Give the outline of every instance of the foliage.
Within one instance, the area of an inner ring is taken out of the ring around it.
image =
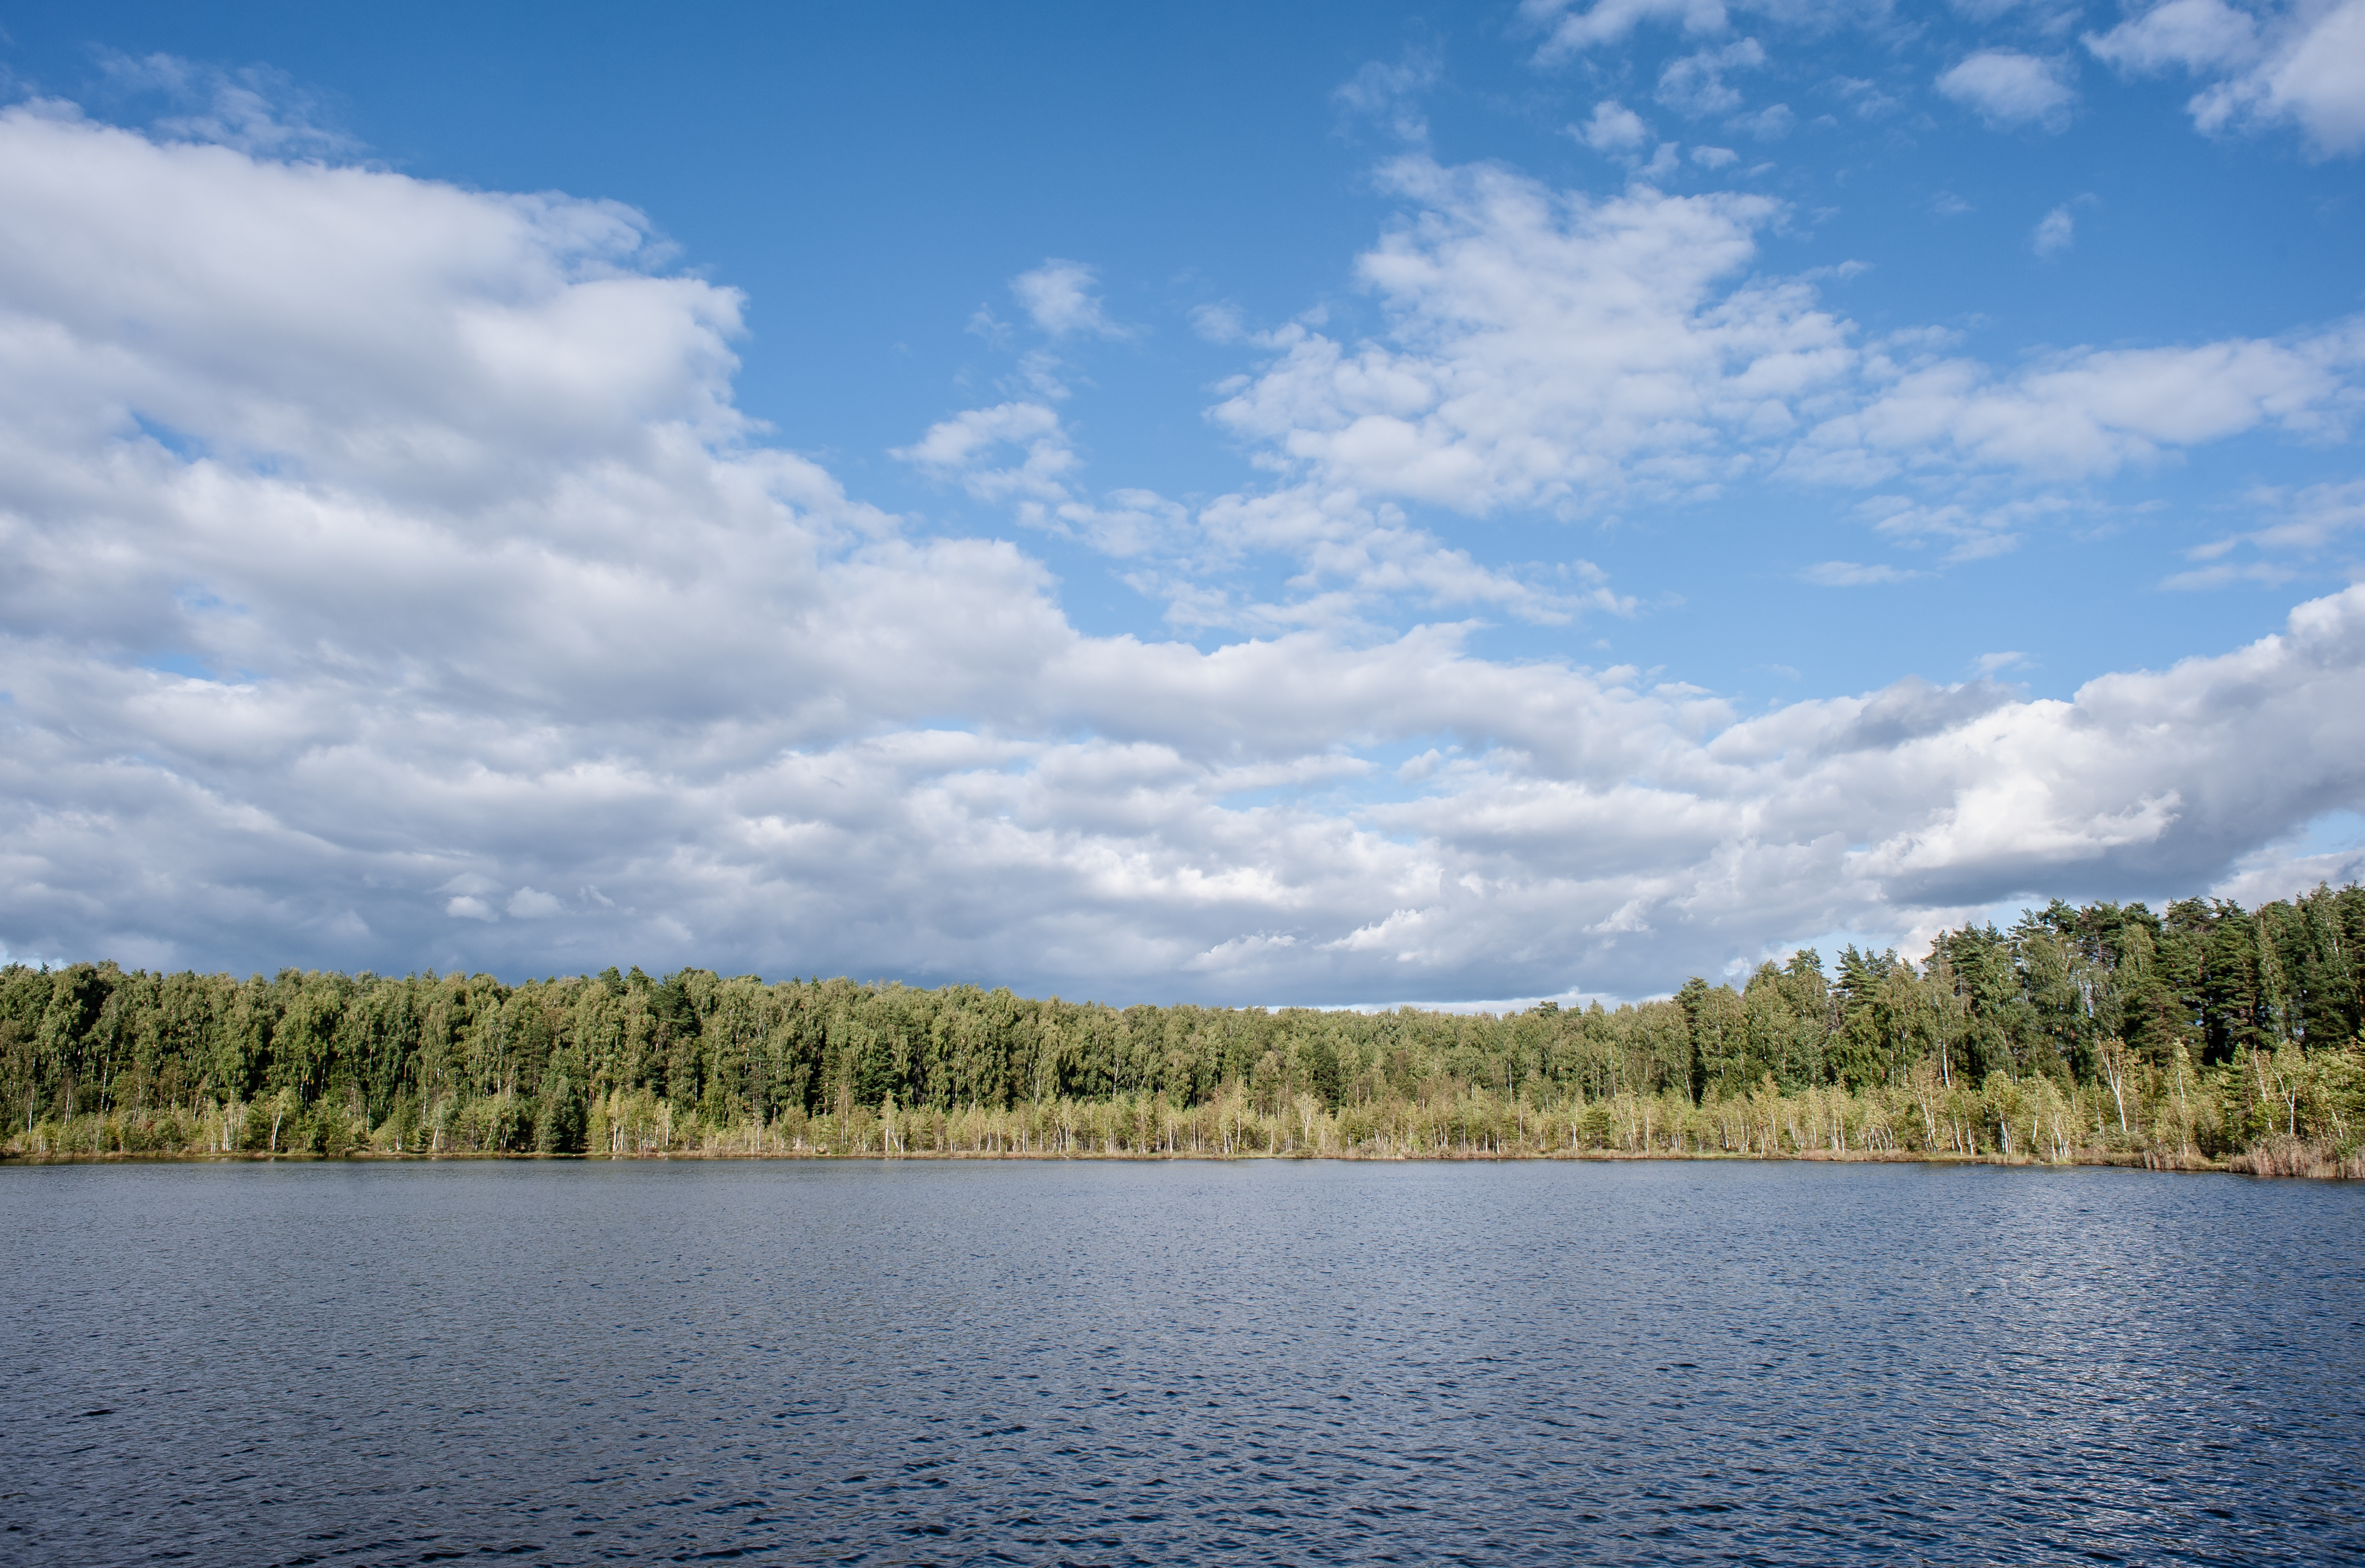
[[[1497,1015],[1097,1005],[979,990],[640,971],[505,984],[490,977],[282,972],[273,979],[125,971],[111,964],[0,968],[0,1103],[9,1150],[34,1157],[111,1153],[1316,1153],[1383,1155],[1701,1152],[2246,1161],[2258,1170],[2354,1164],[2365,1106],[2359,945],[2365,942],[2365,891],[2354,886],[2246,910],[2224,902],[2046,907],[2004,931],[1969,926],[1940,935],[1921,965],[1847,948],[1830,973],[1811,950],[1759,968],[1737,987],[1692,980],[1672,1000]]]

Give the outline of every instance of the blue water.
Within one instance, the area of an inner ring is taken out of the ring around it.
[[[2365,1189],[2124,1172],[1782,1165],[910,1164],[182,1165],[0,1170],[6,1293],[0,1313],[0,1559],[11,1562],[399,1563],[509,1554],[533,1563],[718,1560],[812,1562],[2325,1562],[2365,1558]]]

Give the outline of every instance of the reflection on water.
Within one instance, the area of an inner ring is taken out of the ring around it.
[[[57,1167],[0,1170],[9,1293],[0,1310],[1,1562],[402,1562],[501,1553],[553,1563],[748,1556],[777,1562],[1634,1561],[2334,1561],[2361,1554],[2365,1190],[2117,1172],[1795,1165],[904,1164]]]

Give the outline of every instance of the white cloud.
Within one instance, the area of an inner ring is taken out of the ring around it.
[[[975,500],[1011,507],[1023,525],[1079,541],[1108,555],[1140,557],[1179,542],[1185,524],[1184,510],[1150,491],[1135,488],[1115,490],[1096,502],[1077,489],[1082,464],[1057,411],[1043,404],[1018,401],[963,411],[929,428],[916,443],[891,453],[939,480],[957,481]]]
[[[2065,478],[2103,475],[2156,459],[2172,448],[2201,444],[2268,426],[2303,436],[2337,432],[2357,401],[2353,375],[2365,359],[2365,324],[2352,321],[2286,341],[2235,340],[2190,347],[2118,350],[2075,349],[2043,357],[2007,375],[1966,359],[1868,355],[1864,368],[1874,391],[1862,406],[1815,429],[1788,457],[1793,473],[1866,483],[1916,468],[1930,471],[1966,464]]]
[[[2074,216],[2068,205],[2065,204],[2050,209],[2031,232],[2031,247],[2039,257],[2051,258],[2071,248],[2075,240]]]
[[[2056,521],[2076,508],[2059,495],[2040,491],[2036,496],[1976,507],[1959,503],[1919,503],[1899,495],[1875,495],[1857,504],[1854,510],[1877,532],[1911,548],[1943,541],[1949,544],[1942,562],[1949,565],[1990,558],[2016,550],[2031,525]]]
[[[2310,852],[2303,835],[2295,834],[2284,841],[2268,846],[2238,859],[2231,873],[2208,890],[2212,896],[2253,905],[2271,900],[2292,898],[2322,885],[2339,887],[2365,879],[2365,845],[2353,844]],[[2348,813],[2348,819],[2353,825],[2355,814]]]
[[[1015,342],[1015,335],[1012,325],[997,317],[989,307],[981,305],[971,315],[965,328],[968,332],[981,338],[996,349],[1007,349]]]
[[[1721,468],[1700,456],[1727,429],[1787,427],[1795,398],[1816,395],[1848,374],[1855,358],[1844,327],[1820,309],[1804,286],[1748,279],[1756,230],[1778,211],[1770,200],[1739,194],[1674,197],[1642,186],[1605,201],[1555,191],[1495,166],[1447,169],[1422,159],[1391,165],[1389,183],[1414,204],[1413,214],[1358,264],[1389,316],[1388,342],[1346,345],[1303,327],[1275,334],[1273,361],[1215,410],[1221,424],[1266,445],[1274,467],[1362,494],[1401,497],[1477,514],[1508,505],[1581,509],[1593,496],[1637,484],[1679,493],[1714,485]]]
[[[153,127],[164,138],[230,146],[246,151],[278,157],[338,157],[359,151],[359,144],[346,133],[319,123],[321,106],[280,73],[256,65],[231,72],[162,53],[135,58],[103,50],[97,61],[113,95],[163,98],[177,111],[158,117]]]
[[[1572,0],[1521,0],[1519,14],[1523,21],[1550,31],[1535,55],[1540,63],[1553,63],[1601,44],[1620,42],[1644,21],[1668,21],[1679,24],[1687,33],[1711,34],[1722,31],[1728,19],[1721,0],[1597,0],[1585,9],[1573,9]]]
[[[2215,0],[2169,0],[2102,35],[2086,34],[2088,49],[2107,62],[2131,71],[2159,71],[2174,65],[2197,72],[2251,62],[2260,51],[2256,20],[2250,14]]]
[[[1184,970],[1238,975],[1250,980],[1253,984],[1262,962],[1284,956],[1287,949],[1297,946],[1297,937],[1286,933],[1257,932],[1243,935],[1219,943],[1183,963]]]
[[[1728,121],[1728,129],[1737,129],[1760,140],[1770,141],[1778,140],[1788,135],[1796,122],[1796,117],[1786,104],[1777,103],[1754,113],[1737,117]]]
[[[2159,588],[2175,592],[2222,588],[2242,584],[2279,587],[2292,580],[2298,574],[2289,566],[2274,562],[2257,561],[2243,563],[2222,563],[2170,575],[2160,581]]]
[[[958,480],[974,498],[992,503],[1019,498],[1056,503],[1071,498],[1066,480],[1079,465],[1057,411],[1043,404],[1014,401],[965,411],[930,427],[916,443],[891,454],[940,478]],[[1011,445],[1024,448],[1021,462],[998,466],[994,464]]]
[[[2128,73],[2156,73],[2177,68],[2210,80],[2188,106],[2202,131],[2297,125],[2319,155],[2351,154],[2365,147],[2365,0],[2308,0],[2252,12],[2213,0],[2170,0],[2100,35],[2087,34],[2084,42],[2097,57]]]
[[[1227,301],[1204,303],[1193,308],[1187,315],[1194,334],[1207,342],[1222,344],[1241,342],[1250,335],[1239,307]]]
[[[2054,479],[2102,476],[2182,448],[2266,428],[2313,440],[2338,435],[2359,401],[2355,373],[2365,361],[2365,325],[2354,319],[2291,337],[2155,348],[2056,350],[2007,371],[1934,351],[1944,335],[1907,331],[1867,344],[1854,323],[1824,308],[1812,283],[1759,272],[1758,234],[1785,216],[1779,203],[1743,193],[1673,196],[1640,181],[1609,199],[1560,191],[1494,165],[1457,168],[1406,158],[1383,173],[1408,210],[1357,270],[1384,308],[1385,331],[1354,343],[1295,325],[1261,340],[1272,355],[1255,375],[1227,385],[1213,418],[1255,445],[1259,463],[1292,481],[1368,502],[1384,498],[1482,516],[1514,507],[1579,516],[1622,498],[1699,499],[1752,473],[1861,487],[1974,470]]]
[[[1704,145],[1695,147],[1690,153],[1691,160],[1704,168],[1720,169],[1730,166],[1738,161],[1738,155],[1729,149]]]
[[[1405,599],[1426,608],[1480,607],[1535,622],[1564,623],[1588,610],[1630,617],[1638,611],[1635,599],[1611,590],[1604,575],[1586,562],[1569,563],[1565,573],[1546,577],[1489,568],[1409,522],[1393,504],[1368,505],[1349,491],[1296,485],[1259,495],[1227,495],[1201,509],[1199,532],[1211,554],[1235,559],[1263,554],[1292,557],[1301,568],[1290,585],[1298,596],[1292,603],[1233,605],[1228,599],[1177,599],[1172,618],[1181,625],[1255,629],[1295,625],[1343,625],[1378,600]]]
[[[564,906],[556,897],[529,887],[521,887],[504,906],[510,916],[518,918],[545,918],[562,913]]]
[[[1039,266],[1013,278],[1010,290],[1037,328],[1056,339],[1078,334],[1121,340],[1134,335],[1134,330],[1116,323],[1106,315],[1102,297],[1093,291],[1098,280],[1096,269],[1080,262],[1050,258]]]
[[[2034,125],[2052,131],[2066,128],[2076,96],[2066,62],[2005,50],[1986,50],[1974,53],[1942,73],[1934,84],[1942,95],[1974,109],[1989,126],[2001,129]]]
[[[2350,535],[2365,532],[2365,480],[2313,485],[2294,490],[2261,487],[2247,497],[2249,504],[2272,520],[2260,528],[2238,537],[2241,541],[2262,549],[2314,554],[2327,549]]]
[[[1728,70],[1753,70],[1764,67],[1766,58],[1763,49],[1754,39],[1742,39],[1720,50],[1701,50],[1669,62],[1661,73],[1654,96],[1662,104],[1689,117],[1729,114],[1738,109],[1743,101],[1741,93],[1724,81],[1723,74]]]
[[[1649,129],[1640,117],[1615,99],[1607,99],[1597,104],[1591,117],[1584,125],[1570,127],[1571,133],[1586,145],[1601,152],[1625,151],[1639,148],[1649,140]]]
[[[2365,531],[2365,481],[2321,484],[2292,489],[2271,487],[2257,487],[2244,500],[2259,518],[2259,526],[2226,535],[2187,551],[2188,558],[2203,565],[2164,579],[2162,587],[2185,589],[2214,588],[2247,582],[2276,586],[2297,577],[2299,564],[2320,567],[2332,564],[2352,578],[2360,574],[2355,557],[2341,563],[2337,553]]]
[[[1841,97],[1859,118],[1869,120],[1877,119],[1896,112],[1904,106],[1901,99],[1881,90],[1879,84],[1868,79],[1841,76],[1833,78],[1825,84],[1827,89]]]
[[[1055,409],[1022,400],[963,411],[929,428],[917,442],[891,454],[941,480],[957,482],[978,501],[1008,506],[1021,525],[1077,541],[1107,555],[1140,563],[1126,580],[1139,592],[1168,601],[1168,621],[1180,628],[1267,632],[1316,624],[1339,629],[1360,625],[1375,605],[1405,599],[1429,608],[1480,606],[1531,622],[1564,622],[1588,610],[1631,616],[1636,601],[1609,588],[1598,571],[1580,563],[1573,584],[1486,567],[1407,521],[1392,503],[1367,504],[1345,489],[1320,494],[1300,485],[1217,498],[1194,516],[1182,507],[1146,489],[1119,488],[1094,498],[1082,487],[1082,465]],[[1283,602],[1239,599],[1216,581],[1250,557],[1273,555],[1297,563]]]
[[[1926,573],[1886,565],[1867,565],[1836,560],[1821,563],[1806,569],[1801,575],[1806,581],[1823,587],[1851,587],[1894,584],[1923,577]]]
[[[1338,441],[1332,410],[1385,411],[1465,471],[1438,492],[1474,508],[1581,493],[1628,470],[1684,486],[1707,432],[1744,426],[1762,406],[1855,386],[1846,332],[1789,286],[1747,281],[1759,207],[1645,193],[1586,203],[1491,172],[1399,171],[1420,209],[1365,265],[1394,317],[1390,344],[1330,351],[1320,376],[1239,389],[1252,409],[1311,410],[1250,439],[1287,473],[1178,521],[1187,551],[1295,553],[1308,583],[1273,619],[1211,647],[1079,633],[1043,566],[1004,542],[911,536],[804,459],[758,443],[729,395],[738,299],[708,282],[651,271],[638,217],[607,205],[462,191],[381,171],[278,163],[218,146],[173,146],[20,106],[0,119],[0,939],[11,952],[136,956],[151,963],[577,969],[611,962],[976,979],[1115,999],[1302,1001],[1654,991],[1788,935],[1914,928],[2027,890],[2148,893],[2199,885],[2365,789],[2365,588],[2301,605],[2282,633],[2218,657],[2094,680],[2066,702],[1918,681],[1741,718],[1720,694],[1622,669],[1481,656],[1468,625],[1324,622],[1322,602],[1374,591],[1517,613],[1616,613],[1610,584],[1577,560],[1509,573],[1457,554],[1394,508],[1401,469]],[[1070,469],[1026,477],[1036,443],[1065,436],[1048,406],[1015,398],[927,431],[913,458],[1020,506],[1160,509],[1124,490],[1085,498]],[[2021,398],[2095,359],[1971,382]],[[1508,340],[1531,327],[1560,333],[1525,361]],[[1313,341],[1274,338],[1270,380]]]
[[[1434,52],[1412,50],[1397,62],[1369,62],[1355,75],[1333,92],[1334,101],[1347,113],[1380,122],[1404,142],[1424,144],[1429,132],[1420,99],[1437,82],[1442,61]]]

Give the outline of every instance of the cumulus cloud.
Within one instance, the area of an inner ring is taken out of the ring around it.
[[[1449,169],[1424,159],[1393,164],[1386,177],[1414,210],[1357,268],[1388,312],[1388,340],[1347,345],[1303,326],[1275,335],[1272,363],[1233,389],[1214,415],[1227,428],[1268,445],[1273,465],[1362,494],[1407,498],[1474,515],[1509,505],[1581,510],[1590,498],[1632,484],[1677,492],[1714,486],[1721,469],[1700,454],[1731,428],[1787,429],[1798,419],[1791,401],[1819,393],[1847,373],[1855,359],[1845,327],[1819,308],[1805,286],[1750,279],[1755,231],[1777,215],[1775,203],[1743,194],[1674,196],[1642,186],[1605,201],[1558,191],[1495,166]]]
[[[1534,623],[1566,623],[1589,610],[1631,617],[1639,608],[1633,596],[1614,591],[1599,569],[1581,561],[1565,563],[1557,573],[1525,573],[1487,567],[1415,524],[1394,503],[1368,503],[1350,490],[1295,485],[1259,494],[1228,494],[1202,508],[1197,521],[1205,560],[1280,555],[1298,564],[1288,602],[1236,604],[1229,596],[1190,591],[1175,597],[1171,616],[1178,625],[1250,630],[1301,625],[1348,625],[1376,602],[1402,599],[1428,609],[1467,607],[1495,610]]]
[[[1759,235],[1785,215],[1778,202],[1741,192],[1677,196],[1639,183],[1613,198],[1557,190],[1496,165],[1447,168],[1423,157],[1392,163],[1383,177],[1406,202],[1407,215],[1357,266],[1387,318],[1385,331],[1354,343],[1295,324],[1263,339],[1272,357],[1256,373],[1227,384],[1212,417],[1252,443],[1267,468],[1323,492],[1437,506],[1475,517],[1518,507],[1577,517],[1625,498],[1701,498],[1752,473],[1866,487],[1904,476],[1987,471],[2057,479],[2102,476],[2181,448],[2266,428],[2313,440],[2338,434],[2355,409],[2365,329],[2355,319],[2283,338],[2142,349],[2068,348],[2005,371],[1943,351],[1931,333],[1904,332],[1876,342],[1822,303],[1812,281],[1759,271]]]
[[[1013,401],[988,408],[965,410],[929,428],[916,443],[891,454],[941,478],[957,479],[979,500],[1000,501],[1020,497],[1040,501],[1065,501],[1070,495],[1063,480],[1078,465],[1058,412],[1041,403]],[[1011,445],[1024,449],[1020,463],[995,465]]]
[[[1079,262],[1053,258],[1011,280],[1011,292],[1037,328],[1054,338],[1080,335],[1121,339],[1133,335],[1133,330],[1109,319],[1100,296],[1094,292],[1099,278],[1095,268]]]
[[[1106,555],[1143,563],[1127,579],[1140,592],[1169,601],[1169,619],[1179,627],[1248,630],[1360,623],[1375,604],[1407,599],[1428,607],[1474,606],[1498,609],[1525,621],[1564,622],[1586,607],[1631,616],[1634,599],[1610,591],[1596,569],[1583,566],[1575,589],[1480,566],[1465,551],[1448,547],[1390,504],[1366,505],[1346,491],[1319,496],[1302,487],[1218,498],[1193,517],[1188,510],[1149,490],[1126,487],[1095,498],[1081,484],[1082,465],[1057,411],[1042,404],[1014,402],[961,412],[931,427],[919,441],[892,454],[940,480],[958,482],[974,499],[1008,508],[1022,525],[1076,541]],[[1239,601],[1215,582],[1226,566],[1273,554],[1297,563],[1287,602]]]
[[[646,224],[613,205],[460,190],[382,171],[281,162],[17,107],[0,119],[0,941],[12,950],[249,969],[291,963],[552,971],[615,963],[991,980],[1105,998],[1346,1001],[1653,991],[1820,930],[1904,931],[2032,889],[2150,893],[2201,884],[2365,787],[2365,588],[2302,605],[2282,633],[2223,655],[2094,680],[2065,702],[1916,681],[1743,718],[1717,693],[1620,668],[1484,657],[1461,622],[1384,628],[1272,621],[1207,646],[1080,633],[1043,566],[1007,542],[912,535],[805,459],[762,443],[730,399],[738,297],[651,258]],[[1369,257],[1367,276],[1399,312],[1395,346],[1318,354],[1321,375],[1235,392],[1250,410],[1304,407],[1306,422],[1242,427],[1278,476],[1189,518],[1205,550],[1295,549],[1319,597],[1370,577],[1423,594],[1619,608],[1606,578],[1575,560],[1514,577],[1456,556],[1392,506],[1411,482],[1477,509],[1591,484],[1585,452],[1646,467],[1764,406],[1845,377],[1845,331],[1786,286],[1744,282],[1755,207],[1646,195],[1578,204],[1489,172],[1404,174],[1430,211]],[[1016,505],[1086,504],[1071,469],[1026,476],[1037,443],[1072,451],[1049,405],[1018,398],[942,421],[906,451],[913,462]],[[1449,484],[1338,439],[1350,408],[1483,461]],[[1508,294],[1489,318],[1482,262],[1530,265],[1555,352],[1519,362]],[[1532,376],[1539,422],[1492,407],[1487,366]],[[1274,339],[1269,380],[1311,352],[1305,335]],[[1426,303],[1451,295],[1481,308],[1460,325]]]
[[[1649,139],[1649,129],[1641,117],[1613,98],[1597,102],[1590,118],[1581,126],[1571,126],[1570,130],[1580,141],[1600,152],[1623,152],[1642,147]]]
[[[2021,701],[1997,687],[1904,684],[1858,699],[1794,704],[1758,719],[1710,725],[1705,740],[1683,735],[1688,693],[1650,693],[1654,723],[1629,743],[1659,749],[1646,787],[1582,762],[1564,772],[1543,755],[1475,769],[1437,798],[1373,814],[1429,833],[1494,893],[1552,919],[1539,882],[1585,890],[1552,924],[1552,938],[1591,954],[1616,949],[1620,924],[1648,929],[1652,945],[1692,943],[1728,909],[1795,898],[1794,915],[1809,924],[1821,913],[1892,926],[1901,905],[1961,906],[2070,879],[2128,890],[2206,881],[2250,838],[2239,813],[2270,796],[2274,821],[2292,824],[2357,798],[2360,765],[2350,751],[2365,722],[2338,706],[2357,692],[2365,626],[2365,589],[2300,609],[2286,632],[2235,654],[2090,682],[2071,701]],[[2274,737],[2252,699],[2298,722],[2299,733]],[[2288,797],[2265,773],[2288,762],[2300,770]],[[2271,748],[2254,759],[2239,755],[2243,737]],[[1437,936],[1423,933],[1418,950],[1434,952]]]
[[[2207,70],[2252,62],[2259,50],[2259,29],[2254,16],[2216,0],[2169,0],[2102,35],[2086,34],[2085,41],[2091,51],[2109,63],[2133,72],[2158,71],[2173,66],[2191,70]]]
[[[2365,0],[2300,0],[2289,6],[2244,9],[2215,0],[2169,0],[2105,32],[2085,35],[2085,44],[2098,58],[2129,75],[2184,71],[2208,83],[2188,104],[2194,121],[2204,132],[2296,125],[2320,155],[2353,154],[2365,146]]]
[[[1535,55],[1540,63],[1554,63],[1599,45],[1621,41],[1646,20],[1674,22],[1691,34],[1713,34],[1723,30],[1728,21],[1721,0],[1598,0],[1580,9],[1570,0],[1522,0],[1519,14],[1529,25],[1547,29],[1547,36]]]
[[[1972,54],[1938,76],[1935,84],[1942,95],[1971,108],[1990,127],[2002,129],[2034,126],[2057,131],[2066,127],[2076,97],[2066,62],[2007,50],[1984,50]]]
[[[556,897],[530,887],[521,887],[513,894],[505,906],[508,913],[514,918],[535,919],[556,915],[562,913],[564,906]]]
[[[1082,543],[1112,557],[1137,557],[1181,542],[1184,510],[1150,491],[1124,488],[1094,500],[1076,487],[1083,465],[1058,412],[1045,404],[1016,401],[961,412],[929,428],[917,442],[891,454],[938,479],[958,482],[973,499],[1010,507],[1024,525]]]

